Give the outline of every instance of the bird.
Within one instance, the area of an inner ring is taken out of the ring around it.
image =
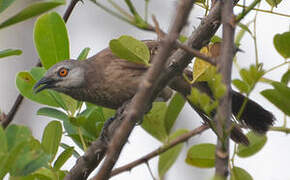
[[[46,89],[51,89],[66,94],[79,101],[85,101],[97,105],[113,109],[121,107],[123,103],[129,100],[134,96],[138,89],[138,86],[149,66],[147,66],[122,59],[113,54],[110,48],[106,48],[95,55],[85,60],[80,61],[76,60],[65,60],[58,63],[49,68],[43,78],[41,79],[35,84],[34,88],[35,94]],[[273,114],[251,99],[248,99],[243,112],[240,117],[241,121],[249,128],[261,134],[265,133],[273,123],[275,119]],[[160,98],[164,101],[167,101],[172,96],[172,88],[186,97],[190,92],[191,86],[181,75],[174,78],[169,85],[162,90],[158,96]],[[237,115],[246,97],[238,92],[231,90],[232,98],[232,114]],[[160,41],[148,40],[147,41],[143,41],[149,49],[151,59],[157,53],[160,46]],[[243,136],[239,128],[234,128],[231,133],[232,139],[239,143],[248,144],[247,138]],[[211,93],[210,89],[206,82],[196,82],[193,86],[210,95]],[[191,71],[186,68],[185,73],[192,75]]]

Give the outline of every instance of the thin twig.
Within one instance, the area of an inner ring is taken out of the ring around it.
[[[251,6],[249,6],[239,14],[236,16],[236,23],[240,22],[251,10],[252,12],[252,9],[262,0],[257,0],[253,1],[250,5]]]
[[[82,0],[71,0],[71,2],[68,7],[63,16],[63,20],[66,22],[67,22],[73,10],[78,2]]]
[[[265,13],[269,13],[272,14],[286,17],[290,17],[290,14],[286,14],[275,12],[270,10],[266,10],[257,8],[253,8],[253,10]],[[248,8],[248,6],[245,6],[243,5],[238,4],[235,6],[243,8]]]
[[[235,18],[233,14],[233,10],[234,4],[229,0],[222,3],[222,10],[221,12],[223,28],[223,38],[220,58],[217,62],[217,66],[222,76],[222,81],[226,87],[226,91],[224,96],[220,99],[218,108],[217,109],[217,113],[214,118],[216,125],[218,135],[217,142],[215,165],[215,175],[222,179],[227,179],[228,173],[229,151],[229,135],[228,133],[231,127],[231,113],[232,115],[231,108],[232,103],[231,88],[231,75],[232,65],[234,54],[234,40],[235,22]]]
[[[181,44],[177,39],[176,41],[176,45],[177,47],[182,49],[186,51],[194,56],[199,58],[213,65],[217,65],[216,64],[215,60],[211,57],[205,55],[199,52],[201,51],[197,50],[185,45],[186,44]],[[160,40],[161,41],[166,34],[163,30],[160,29],[159,24],[155,16],[153,14],[152,19],[155,25],[155,32],[156,32],[158,36],[158,40]]]
[[[190,138],[196,135],[201,133],[209,128],[207,125],[201,125],[201,126],[187,133],[180,136],[174,140],[170,142],[170,143],[160,147],[159,148],[144,156],[128,164],[118,168],[114,169],[111,174],[111,177],[123,172],[128,171],[137,166],[143,163],[145,163],[149,161],[151,159],[167,151],[173,147],[188,140]]]
[[[117,160],[123,147],[136,123],[140,120],[148,108],[157,95],[157,93],[153,95],[153,91],[158,85],[156,81],[165,68],[166,63],[171,51],[174,49],[174,45],[176,40],[179,36],[179,34],[186,22],[194,2],[194,0],[180,0],[176,15],[168,35],[164,38],[164,42],[160,46],[160,50],[153,58],[153,64],[146,73],[143,80],[140,85],[139,89],[128,107],[129,107],[124,119],[119,129],[115,133],[111,142],[109,148],[107,155],[98,173],[94,179],[99,180],[104,180],[109,178],[111,171]]]

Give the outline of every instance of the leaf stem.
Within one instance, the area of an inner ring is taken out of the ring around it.
[[[290,61],[286,61],[286,62],[280,64],[269,69],[270,70],[265,71],[265,74],[270,72],[284,65],[289,64],[290,64]]]
[[[83,148],[86,153],[87,147],[82,134],[81,129],[80,127],[76,128],[78,129],[78,133],[83,147]]]
[[[257,0],[253,1],[250,5],[251,6],[245,7],[241,13],[237,15],[236,20],[236,22],[240,22],[254,7],[259,3],[260,3],[261,0]]]
[[[108,13],[114,16],[119,19],[124,21],[130,24],[133,24],[133,21],[131,19],[127,19],[127,18],[115,12],[101,4],[95,0],[89,0],[92,2]]]
[[[257,11],[261,12],[273,14],[286,17],[290,17],[290,14],[285,14],[276,12],[269,10],[267,10],[256,8],[251,9]],[[238,4],[235,6],[243,8],[248,8],[248,6],[245,6],[243,5]]]

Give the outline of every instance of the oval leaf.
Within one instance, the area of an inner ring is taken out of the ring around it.
[[[65,149],[58,157],[53,166],[54,171],[55,170],[59,170],[63,165],[72,155],[74,151],[74,148],[72,147],[68,147],[70,148]]]
[[[157,139],[161,141],[164,141],[167,137],[166,128],[165,130],[164,120],[167,107],[165,102],[155,102],[154,104],[153,102],[153,107],[150,112],[145,115],[144,118],[142,125],[142,128],[146,131],[151,135]]]
[[[21,55],[22,53],[22,51],[17,49],[8,49],[0,51],[0,58],[9,57],[7,56]]]
[[[286,84],[275,82],[272,83],[272,85],[276,88],[274,89],[268,89],[261,92],[261,94],[265,97],[272,103],[276,106],[282,111],[289,116],[290,116],[290,105],[289,101],[290,93],[290,88],[285,85]]]
[[[290,57],[290,30],[289,32],[285,32],[282,34],[276,34],[274,37],[274,45],[276,49],[279,53],[279,54],[285,58],[285,59]]]
[[[52,121],[46,126],[42,137],[42,141],[41,143],[45,152],[51,156],[50,162],[51,160],[52,162],[57,152],[60,142],[62,134],[62,127],[60,122],[56,121]]]
[[[265,135],[261,135],[255,134],[255,133],[251,131],[252,132],[247,133],[246,137],[247,136],[250,143],[249,146],[245,146],[241,144],[238,145],[238,149],[237,154],[239,157],[247,157],[251,156],[255,154],[261,150],[265,144],[267,140],[267,137]]]
[[[65,1],[63,0],[56,0],[58,1],[42,2],[35,3],[25,8],[21,11],[7,20],[0,24],[0,29],[20,22],[36,16],[41,14],[54,8],[60,5],[65,4]],[[0,4],[0,13],[1,11],[1,2]]]
[[[68,120],[68,116],[63,112],[53,108],[45,107],[44,108],[40,108],[37,112],[37,115],[39,115],[55,118],[59,120],[66,121],[64,120]]]
[[[168,106],[165,117],[165,127],[168,135],[169,134],[170,134],[171,129],[175,122],[177,118],[184,106],[185,102],[184,98],[178,93],[177,92],[171,100]]]
[[[139,63],[147,65],[149,65],[150,55],[149,49],[148,48],[145,43],[142,42],[130,36],[124,36],[126,35],[119,37],[121,38],[111,40],[109,45],[111,50],[112,50],[112,53],[122,59],[124,59],[132,62]]]
[[[16,85],[21,94],[22,95],[31,100],[39,103],[51,106],[59,107],[59,106],[55,101],[50,94],[50,91],[43,91],[39,93],[35,94],[33,91],[33,87],[36,82],[36,80],[32,77],[31,73],[27,72],[21,72],[17,74],[16,79]]]
[[[192,146],[188,151],[187,153],[186,162],[187,163],[190,165],[195,166],[201,168],[210,168],[214,167],[215,163],[215,152],[216,146],[213,144],[207,143],[203,143],[205,144],[200,144]]]
[[[79,55],[77,59],[80,60],[85,60],[87,57],[90,50],[90,48],[86,47],[88,48],[84,48]]]
[[[161,179],[174,163],[178,157],[182,148],[184,143],[180,143],[164,153],[163,153],[159,156],[158,169],[159,175]],[[170,134],[169,141],[170,142],[172,141],[183,134],[187,133],[189,131],[185,129],[179,129],[171,135]]]
[[[60,61],[67,59],[69,59],[69,41],[66,27],[64,22],[62,18],[56,12],[52,12],[41,16],[37,21],[35,25],[34,32],[34,39],[36,48],[40,57],[41,62],[43,66],[47,69],[48,69],[53,65]]]
[[[253,180],[252,176],[245,170],[243,168],[237,167],[233,167],[231,170],[231,175],[230,180]]]

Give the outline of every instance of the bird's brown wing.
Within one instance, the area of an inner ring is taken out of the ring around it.
[[[91,92],[98,92],[93,94],[98,94],[91,98],[91,102],[100,105],[111,108],[116,108],[120,107],[123,103],[133,97],[137,91],[139,84],[142,79],[145,72],[147,71],[148,67],[142,64],[133,63],[115,56],[109,48],[106,48],[94,56],[88,59],[89,63],[87,69],[89,69],[87,72],[89,88]],[[148,47],[152,57],[156,53],[159,43],[156,41],[144,41]],[[164,100],[170,99],[172,92],[169,88],[165,88],[159,95]],[[90,78],[91,76],[95,76],[94,78]]]

